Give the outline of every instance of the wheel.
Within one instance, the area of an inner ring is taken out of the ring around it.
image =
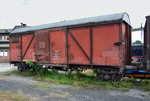
[[[20,72],[24,72],[24,69],[22,65],[20,64],[18,64],[18,71]]]
[[[26,64],[23,64],[19,63],[18,65],[17,63],[18,69],[18,71],[21,72],[27,71],[29,69]]]
[[[116,75],[117,74],[112,74],[111,77],[111,81],[115,81]]]
[[[108,74],[103,74],[104,76],[104,81],[111,81],[111,76]]]
[[[116,74],[116,76],[114,80],[115,81],[120,81],[120,80],[122,77],[122,75],[120,74]]]
[[[104,75],[99,73],[96,74],[98,75],[96,75],[98,80],[100,81],[104,81]]]
[[[97,75],[98,80],[103,81],[118,81],[122,78],[122,74],[119,74],[119,70],[112,70],[108,69],[110,70],[105,69],[107,70],[101,69],[96,69],[95,71]]]

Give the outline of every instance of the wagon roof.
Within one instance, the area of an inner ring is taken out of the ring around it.
[[[67,26],[78,25],[90,23],[94,23],[107,22],[120,20],[124,21],[131,26],[131,23],[129,17],[127,13],[115,13],[117,14],[113,14],[100,16],[85,18],[73,20],[64,21],[52,23],[40,25],[27,27],[16,29],[11,32],[11,34],[16,33],[20,33],[34,31],[45,29],[52,28],[62,27]]]

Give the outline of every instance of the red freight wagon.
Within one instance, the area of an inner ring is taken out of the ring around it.
[[[97,74],[98,78],[102,80],[112,80],[114,81],[120,79],[124,71],[125,65],[130,64],[131,56],[131,26],[128,14],[126,13],[120,13],[116,14],[101,16],[87,18],[74,20],[65,21],[36,26],[26,27],[18,29],[13,30],[10,35],[10,62],[15,64],[22,69],[26,67],[24,63],[25,61],[30,60],[34,62],[38,65],[41,65],[46,68],[55,68],[65,70],[76,70],[78,71],[89,68],[94,70]]]

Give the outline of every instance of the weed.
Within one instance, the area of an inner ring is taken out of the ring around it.
[[[7,76],[12,74],[16,71],[10,72],[11,71],[7,72],[2,73]]]
[[[54,91],[65,95],[69,95],[69,93],[67,92],[65,92],[61,90],[52,90]]]
[[[150,91],[150,80],[146,79],[144,80],[142,80],[139,84],[140,88],[146,90]]]
[[[36,84],[34,85],[41,89],[44,88],[50,89],[51,88],[50,85],[46,84],[44,84],[38,83],[40,84]]]
[[[0,100],[5,101],[31,101],[29,99],[22,96],[18,94],[15,94],[11,92],[5,91],[0,91]]]
[[[123,92],[125,92],[129,91],[129,88],[121,87],[118,89]]]
[[[150,91],[150,80],[145,80],[147,79],[139,80],[141,81],[134,79],[136,78],[122,79],[121,81],[113,82],[104,82],[98,81],[94,73],[93,72],[93,76],[91,72],[90,75],[88,75],[84,73],[71,73],[67,72],[63,73],[59,73],[57,70],[53,70],[49,71],[50,70],[44,70],[40,75],[35,71],[30,70],[28,71],[27,71],[23,73],[20,73],[17,71],[12,72],[19,75],[28,76],[33,76],[38,79],[52,82],[56,84],[62,84],[73,85],[77,87],[92,87],[94,88],[99,87],[97,88],[102,87],[108,89],[116,89],[116,88],[122,91],[127,91],[131,88],[135,88],[139,89],[146,90]],[[44,87],[40,87],[42,88],[46,88],[49,86],[45,85],[39,85]],[[11,74],[10,72],[9,74]]]
[[[141,96],[147,98],[145,97],[149,97],[147,95],[143,94],[141,94]]]

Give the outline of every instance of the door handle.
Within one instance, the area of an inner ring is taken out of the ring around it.
[[[115,42],[114,45],[119,46],[123,44],[122,42]]]

